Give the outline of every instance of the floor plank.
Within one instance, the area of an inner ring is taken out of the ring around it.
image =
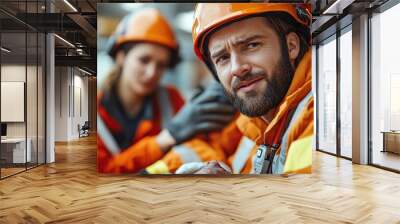
[[[369,166],[354,165],[349,161],[318,152],[314,153],[313,175],[296,175],[288,177],[272,176],[186,177],[157,176],[153,177],[141,177],[130,175],[97,175],[95,164],[96,152],[96,140],[93,136],[65,144],[56,144],[56,163],[42,166],[0,181],[0,223],[211,223],[400,223],[400,175]]]

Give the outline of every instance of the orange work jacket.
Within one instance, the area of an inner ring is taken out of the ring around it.
[[[113,93],[100,93],[98,97],[98,130],[97,139],[98,143],[97,164],[98,171],[102,173],[115,173],[136,172],[159,160],[165,154],[156,141],[156,136],[165,126],[167,121],[174,116],[183,105],[184,101],[178,91],[172,87],[168,86],[166,87],[159,87],[155,93],[146,99],[142,109],[137,118],[127,118]]]

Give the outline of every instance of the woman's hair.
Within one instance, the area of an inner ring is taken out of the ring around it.
[[[110,71],[105,80],[102,87],[104,91],[109,91],[113,88],[114,88],[121,76],[122,72],[122,66],[115,64],[114,68]],[[168,66],[168,68],[173,69],[181,60],[179,53],[179,49],[171,49],[170,62]],[[128,43],[121,45],[117,52],[122,51],[126,56],[130,50],[138,43]]]
[[[112,90],[116,85],[122,74],[122,66],[115,63],[115,65],[113,69],[109,72],[104,82],[102,87],[103,91],[108,92]],[[123,52],[126,56],[130,50],[134,47],[135,43],[128,43],[121,46],[118,51],[123,51]],[[114,56],[114,60],[115,62],[115,58]]]
[[[102,91],[107,92],[111,91],[115,86],[120,78],[120,77],[122,73],[122,67],[118,65],[115,65],[113,69],[109,72],[103,83],[102,88],[101,86]]]

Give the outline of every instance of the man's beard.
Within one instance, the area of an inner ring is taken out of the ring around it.
[[[288,54],[284,54],[280,59],[273,71],[274,74],[267,76],[264,71],[260,72],[252,72],[247,74],[239,80],[242,81],[249,80],[259,76],[264,75],[267,85],[261,94],[253,93],[246,94],[246,98],[242,98],[237,95],[237,93],[233,93],[229,92],[224,88],[226,94],[236,109],[237,108],[243,114],[250,117],[256,117],[264,115],[268,113],[272,109],[276,107],[280,104],[287,92],[289,88],[293,78],[294,70],[290,62]]]

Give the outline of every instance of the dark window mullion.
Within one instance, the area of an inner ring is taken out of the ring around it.
[[[368,90],[367,101],[367,117],[368,121],[367,126],[368,138],[367,136],[368,145],[367,143],[368,153],[367,157],[368,163],[369,164],[373,164],[373,158],[372,137],[372,90],[372,82],[371,84],[372,76],[372,72],[371,74],[372,68],[371,60],[372,52],[372,28],[371,30],[372,24],[371,22],[372,18],[372,11],[368,12],[367,28],[368,26],[367,35],[367,44],[368,48],[367,57],[367,67],[368,65],[367,74],[367,85]]]
[[[36,55],[37,59],[36,64],[36,116],[37,114],[36,119],[36,166],[40,165],[39,164],[39,83],[39,58],[39,32],[36,32]],[[37,15],[39,12],[39,1],[37,0],[36,3],[36,9]]]
[[[318,114],[319,108],[319,68],[319,54],[318,52],[319,48],[319,44],[317,44],[315,48],[315,68],[316,76],[315,74],[316,90],[316,101],[315,105],[316,109],[314,110],[316,114],[316,119],[315,123],[316,133],[315,131],[316,137],[316,148],[318,151],[319,147],[319,112]]]
[[[341,97],[340,90],[341,74],[340,53],[340,38],[341,34],[340,30],[337,30],[336,35],[336,152],[337,156],[341,157],[341,120],[340,107]]]
[[[28,122],[27,117],[27,84],[28,78],[27,80],[28,64],[28,27],[26,23],[25,28],[25,79],[24,98],[25,98],[24,103],[24,110],[25,130],[25,170],[27,170],[27,156],[28,158],[27,151],[28,146],[27,137],[27,126]],[[25,2],[25,21],[27,21],[27,0]]]

